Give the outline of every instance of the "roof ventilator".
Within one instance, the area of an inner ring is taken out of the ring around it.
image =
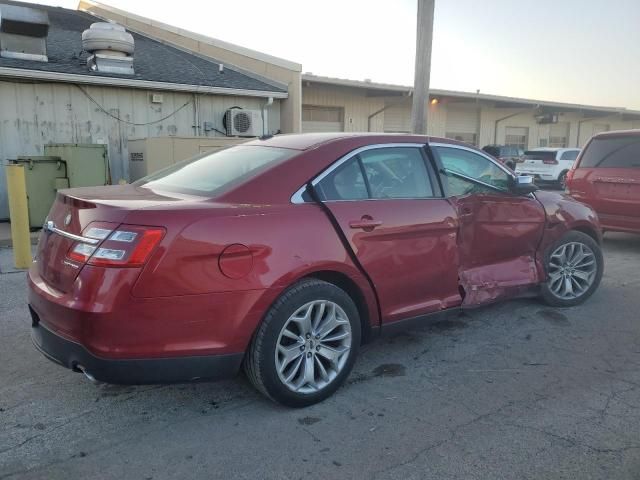
[[[85,30],[82,34],[82,43],[83,49],[91,54],[87,59],[87,65],[91,71],[106,73],[133,75],[134,71],[133,64],[134,42],[133,36],[125,30],[123,26],[113,23],[102,22],[92,23],[89,29]]]
[[[49,19],[46,11],[33,8],[13,5],[0,4],[0,57],[15,59],[46,62],[48,61],[46,46],[46,40],[49,28]]]

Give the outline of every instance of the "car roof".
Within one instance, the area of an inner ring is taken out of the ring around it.
[[[355,142],[360,143],[368,139],[373,143],[420,143],[424,144],[429,143],[444,143],[474,147],[466,143],[450,139],[438,137],[431,137],[423,135],[379,133],[372,132],[368,133],[356,132],[330,132],[326,133],[316,133],[284,134],[266,137],[247,142],[245,145],[255,145],[293,149],[303,151],[318,147],[318,146],[336,142]]]
[[[540,147],[536,148],[526,150],[528,151],[551,152],[556,152],[570,150],[580,150],[580,148],[574,147],[557,147],[559,148],[553,147]]]
[[[622,130],[603,132],[597,134],[592,137],[594,138],[611,137],[634,136],[640,136],[640,129],[636,129],[632,130]]]

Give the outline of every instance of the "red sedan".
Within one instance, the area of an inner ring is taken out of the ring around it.
[[[29,300],[35,345],[48,358],[97,380],[113,383],[169,382],[234,375],[242,366],[253,384],[270,398],[290,406],[306,406],[328,397],[344,382],[355,361],[361,342],[378,333],[502,299],[535,294],[554,307],[580,304],[596,290],[603,272],[599,221],[591,208],[559,193],[536,191],[530,177],[517,177],[484,152],[455,141],[407,135],[304,134],[257,140],[181,163],[129,185],[75,189],[60,192],[46,222],[29,276]]]

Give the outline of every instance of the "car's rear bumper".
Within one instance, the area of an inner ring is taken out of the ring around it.
[[[170,357],[165,358],[105,359],[91,353],[81,345],[54,333],[43,324],[34,310],[30,309],[32,317],[32,339],[37,349],[52,361],[75,371],[81,371],[97,381],[116,384],[138,384],[184,382],[199,379],[216,379],[229,377],[237,374],[243,359],[244,353],[219,355]]]
[[[525,169],[517,169],[517,173],[523,175],[528,175],[534,177],[535,180],[541,182],[558,182],[558,176],[553,174],[537,172],[529,171]]]

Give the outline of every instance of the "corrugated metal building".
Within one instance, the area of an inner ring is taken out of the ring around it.
[[[442,90],[432,90],[430,96],[428,129],[430,135],[454,138],[480,146],[491,144],[513,145],[525,149],[539,147],[569,147],[581,146],[594,134],[602,131],[635,128],[640,128],[640,112],[626,109],[590,106]],[[311,74],[302,74],[303,85],[302,126],[303,131],[365,131],[410,132],[412,87],[316,76]]]
[[[107,144],[112,180],[128,179],[128,139],[165,136],[224,136],[223,115],[228,108],[237,107],[261,111],[271,97],[275,100],[267,109],[265,133],[274,133],[281,130],[280,102],[288,97],[288,85],[268,78],[206,57],[134,32],[133,75],[90,70],[87,64],[88,53],[82,49],[82,32],[101,19],[85,12],[0,0],[0,7],[25,7],[46,13],[49,24],[45,39],[47,62],[4,50],[0,58],[0,162],[22,155],[43,155],[43,145],[53,143],[92,143]],[[0,168],[0,219],[9,217],[4,168]]]

